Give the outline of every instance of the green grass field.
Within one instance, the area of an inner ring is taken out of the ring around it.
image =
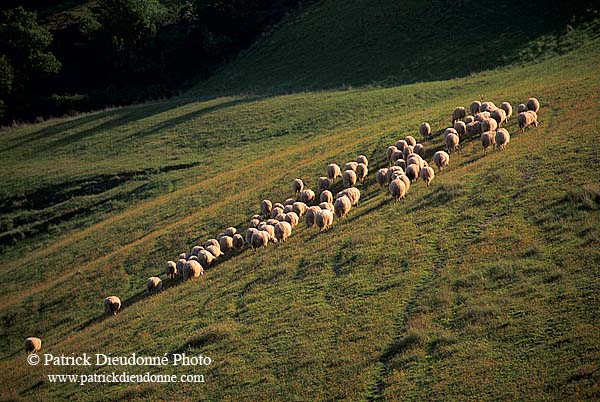
[[[483,64],[462,78],[444,79],[467,71],[449,71],[435,80],[385,88],[365,87],[298,92],[286,95],[241,95],[202,100],[198,89],[180,98],[53,120],[0,133],[0,225],[0,306],[0,400],[40,401],[355,400],[600,400],[600,181],[600,39],[584,34],[577,48],[561,55],[548,53],[543,61],[513,64],[490,70]],[[233,225],[244,232],[263,198],[281,202],[292,196],[291,181],[300,176],[312,189],[330,161],[342,165],[360,154],[369,157],[371,173],[361,189],[361,204],[324,234],[300,225],[285,244],[229,254],[199,280],[183,283],[166,280],[163,263]],[[428,160],[442,147],[441,131],[449,125],[452,108],[479,99],[519,104],[531,96],[541,99],[540,127],[519,133],[514,116],[507,125],[512,139],[505,151],[484,153],[478,140],[462,142],[460,153],[452,154],[449,169],[437,174],[429,189],[420,180],[413,184],[405,200],[397,204],[374,180],[377,168],[386,166],[385,147],[409,134],[416,136],[419,123],[429,120],[435,136],[426,146]],[[209,367],[33,367],[26,364],[23,340],[30,335],[42,337],[44,353],[162,356],[166,352],[211,356]],[[48,382],[47,374],[111,372],[205,374],[204,384],[57,384]],[[102,298],[115,294],[125,302],[120,315],[103,318]],[[167,289],[156,295],[146,296],[145,279],[160,274]],[[256,52],[268,52],[260,46],[234,63],[245,63]],[[205,87],[226,81],[227,69]],[[263,85],[281,91],[276,82]],[[282,25],[283,34],[294,25]]]

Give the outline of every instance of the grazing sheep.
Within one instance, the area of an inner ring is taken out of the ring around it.
[[[421,144],[419,143],[414,146],[413,152],[423,157],[425,156],[425,147]]]
[[[317,187],[319,190],[321,192],[328,189],[332,183],[330,179],[327,177],[322,176],[324,177],[319,177],[317,181]]]
[[[388,170],[387,168],[382,168],[378,170],[376,174],[376,182],[381,186],[383,186],[385,183],[386,185],[386,178]]]
[[[286,214],[283,212],[279,214],[275,217],[275,219],[277,222],[284,221],[285,219]],[[274,224],[273,225],[274,227]]]
[[[539,111],[540,105],[539,101],[536,98],[532,97],[533,98],[529,98],[526,103],[526,106],[528,110],[533,111],[537,113]]]
[[[292,226],[290,223],[283,221],[285,222],[279,222],[274,228],[274,232],[275,236],[279,243],[280,242],[285,242],[292,232]]]
[[[286,214],[293,211],[293,206],[291,205],[285,205],[283,212],[285,214]]]
[[[408,164],[406,165],[416,164],[419,168],[419,169],[423,167],[424,165],[424,160],[417,154],[411,154],[407,159],[406,163]]]
[[[352,161],[345,164],[344,167],[343,171],[347,171],[349,170],[356,171],[358,164],[357,162]]]
[[[281,214],[283,214],[283,207],[279,208],[280,207],[273,207],[273,209],[271,211],[271,218],[276,219],[277,216]]]
[[[333,212],[334,211],[334,207],[332,203],[323,202],[319,204],[319,206],[321,209],[322,210],[329,210]]]
[[[183,279],[184,281],[198,278],[202,275],[204,275],[204,270],[203,268],[198,261],[188,261],[188,262],[184,268],[183,275]]]
[[[447,148],[449,153],[455,151],[457,151],[459,147],[459,136],[456,134],[451,133],[447,135],[445,140]]]
[[[308,228],[312,227],[315,223],[315,217],[318,212],[321,211],[321,208],[317,206],[312,206],[307,209],[305,216],[305,224],[307,228]]]
[[[456,107],[452,113],[452,123],[453,125],[455,121],[464,119],[466,115],[466,110],[464,107],[460,106],[461,107]]]
[[[503,128],[499,128],[496,132],[495,139],[496,145],[496,149],[501,150],[503,150],[508,144],[510,140],[510,136],[509,132],[505,129]]]
[[[453,127],[450,127],[446,128],[443,134],[444,141],[445,141],[448,134],[454,134],[458,136],[458,131]]]
[[[395,202],[398,202],[399,200],[404,198],[405,196],[406,191],[404,183],[401,179],[397,178],[390,182],[389,186],[389,190],[390,194],[394,197]]]
[[[196,261],[200,261],[199,260],[198,256],[194,256],[196,255],[192,256],[188,259],[188,261],[192,261],[192,260]]]
[[[294,228],[298,225],[299,221],[299,216],[294,212],[290,212],[285,215],[284,221],[290,224],[292,228]]]
[[[346,217],[352,206],[352,202],[347,196],[343,196],[335,200],[334,207],[334,211],[335,215],[339,218],[343,218]]]
[[[491,116],[490,112],[486,111],[487,112],[481,112],[474,116],[474,120],[477,121],[481,122],[483,120],[491,118]]]
[[[429,123],[425,122],[423,122],[419,127],[419,132],[425,141],[427,141],[430,139],[431,135],[431,127]]]
[[[359,163],[356,170],[356,174],[357,180],[363,183],[366,178],[368,174],[368,169],[367,165],[363,163]]]
[[[324,190],[320,195],[320,202],[334,203],[333,202],[333,194],[328,190]]]
[[[405,142],[406,140],[407,145],[414,147],[416,144],[416,139],[410,135],[405,137]]]
[[[494,131],[498,128],[498,124],[496,120],[495,120],[491,118],[489,119],[484,119],[484,120],[480,122],[481,126],[481,130],[484,132],[489,131]]]
[[[467,132],[466,127],[466,123],[463,121],[456,121],[454,124],[454,129],[459,136],[460,137],[464,137]]]
[[[181,275],[184,267],[187,262],[187,260],[183,259],[178,259],[176,263],[176,270],[179,275]]]
[[[395,177],[393,178],[396,179],[396,178],[402,180],[405,186],[405,195],[407,194],[411,186],[411,182],[409,178],[406,175],[402,174]]]
[[[351,170],[345,170],[343,174],[343,184],[345,188],[351,187],[355,185],[357,181],[357,176],[355,171]]]
[[[434,176],[434,171],[431,167],[427,166],[426,166],[419,170],[419,177],[425,182],[426,186],[427,188],[433,179],[435,175]]]
[[[501,103],[500,108],[505,111],[506,117],[506,122],[511,117],[512,113],[512,106],[508,101],[507,103],[506,101]]]
[[[256,228],[260,222],[260,219],[254,218],[252,218],[249,223],[250,227],[252,227]]]
[[[178,259],[182,259],[185,260],[190,259],[188,258],[192,255],[189,253],[181,253],[178,257]]]
[[[303,216],[306,211],[308,207],[305,203],[298,201],[299,202],[295,202],[292,206],[292,211],[296,213],[299,217]],[[322,193],[328,192],[328,190],[327,190]]]
[[[395,144],[395,146],[398,150],[403,151],[405,147],[409,145],[406,140],[402,139],[403,140],[398,140]]]
[[[226,236],[233,237],[233,235],[237,233],[237,229],[234,227],[229,227],[225,229],[225,232],[224,232]]]
[[[358,205],[360,198],[360,190],[359,190],[355,187],[351,187],[341,191],[336,194],[336,199],[337,199],[343,196],[347,196],[351,201],[353,206],[354,206]]]
[[[308,204],[312,203],[315,199],[315,192],[310,189],[306,189],[300,193],[300,201],[308,205]]]
[[[356,161],[359,165],[360,164],[362,163],[368,167],[368,160],[366,156],[362,155],[358,155],[356,159]]]
[[[191,249],[190,254],[193,256],[197,256],[200,250],[204,249],[203,248],[202,246],[196,245]]]
[[[246,232],[245,239],[246,243],[251,244],[251,239],[253,234],[258,232],[259,231],[257,228],[251,227],[252,228],[248,228]]]
[[[484,154],[488,153],[487,152],[487,148],[491,146],[495,145],[495,132],[491,131],[486,131],[480,137],[483,149],[484,149]]]
[[[264,231],[256,231],[258,232],[252,234],[250,243],[253,249],[255,250],[258,248],[262,248],[260,247],[266,248],[270,238],[270,234]]]
[[[434,163],[438,168],[440,172],[444,169],[443,168],[448,166],[449,164],[449,154],[443,151],[438,151],[434,154],[433,159]]]
[[[332,163],[327,166],[327,176],[333,183],[337,177],[341,177],[341,171],[340,167],[336,164]]]
[[[387,170],[386,177],[386,183],[388,184],[393,180],[393,176],[395,173],[400,174],[404,174],[404,170],[402,167],[398,166],[392,166]]]
[[[268,219],[265,223],[265,225],[269,225],[273,226],[280,221],[281,220],[279,220],[275,218],[270,218],[272,219]],[[264,225],[260,226],[259,225],[259,230],[262,230],[262,227],[264,227]]]
[[[161,279],[157,277],[149,277],[146,284],[148,293],[154,293],[158,291],[161,291],[162,289],[163,284]]]
[[[221,251],[224,253],[229,251],[234,248],[233,247],[233,238],[229,236],[223,236],[220,240],[219,242]]]
[[[289,198],[285,200],[283,205],[285,210],[285,206],[286,206],[290,205],[289,206],[293,205],[294,201],[295,202],[297,201],[293,198]]]
[[[405,175],[412,181],[414,181],[418,179],[418,174],[420,169],[418,164],[411,164],[407,166],[405,173]]]
[[[537,116],[536,112],[527,110],[529,111],[522,112],[517,115],[517,121],[518,125],[522,132],[528,127],[532,125],[536,127],[538,126]]]
[[[526,105],[521,103],[517,107],[517,114],[524,112],[528,110],[529,110]]]
[[[464,120],[464,122],[467,126],[470,122],[471,123],[475,121],[474,116],[466,116]]]
[[[274,203],[273,206],[273,208],[281,208],[279,209],[283,210],[284,206],[283,204],[279,203]]]
[[[173,279],[177,274],[177,270],[176,263],[173,261],[167,261],[165,268],[165,273],[169,279]]]
[[[315,219],[316,226],[320,229],[319,232],[327,231],[333,222],[334,218],[333,212],[329,210],[322,210],[316,214]]]
[[[470,106],[470,111],[471,115],[475,115],[481,111],[481,102],[476,100],[477,101],[473,101]]]
[[[414,153],[414,146],[408,145],[404,148],[403,153],[403,158],[406,159],[410,154]]]
[[[271,215],[272,205],[271,201],[267,200],[263,200],[261,203],[261,213],[263,217],[265,219]]]
[[[397,147],[393,145],[390,145],[386,150],[386,156],[389,162],[392,163],[392,155],[395,152],[399,151]],[[400,153],[401,155],[401,150]]]
[[[403,159],[398,159],[395,163],[394,161],[394,166],[397,166],[403,169],[407,168],[406,167],[406,161]]]
[[[480,108],[481,112],[488,112],[492,110],[497,108],[495,104],[492,102],[483,102]]]
[[[220,247],[219,242],[218,240],[214,239],[210,239],[205,242],[205,246],[203,247],[207,248],[212,245],[219,247]]]
[[[477,135],[481,133],[481,122],[479,121],[475,121],[468,123],[466,127],[467,133],[468,135],[472,137]]]
[[[119,297],[115,296],[109,296],[104,299],[103,303],[104,307],[104,311],[106,315],[115,315],[120,311],[121,305],[121,301]],[[185,262],[186,266],[189,263]]]
[[[302,180],[298,178],[296,180],[295,178],[292,184],[292,188],[295,195],[298,195],[304,188],[304,184]]]
[[[266,224],[268,225],[264,225],[260,230],[264,232],[268,233],[270,242],[271,241],[276,242],[276,240],[274,232],[274,225],[272,225]],[[278,222],[276,224],[280,222],[278,220]]]
[[[223,253],[220,248],[220,246],[208,246],[210,247],[206,247],[206,251],[210,252],[215,258],[217,258],[224,254]]]
[[[41,350],[42,342],[40,338],[34,337],[27,337],[24,342],[24,346],[25,350],[28,355],[34,353],[35,353]]]
[[[233,235],[233,248],[239,251],[240,250],[242,250],[244,246],[244,239],[241,234],[237,233]]]
[[[213,265],[216,259],[216,258],[212,253],[207,250],[202,250],[199,256],[198,257],[198,262],[204,267],[209,267]],[[242,235],[236,234],[240,237]]]
[[[499,127],[502,123],[506,122],[507,118],[506,112],[501,108],[497,108],[490,112],[491,118],[495,120]]]
[[[396,162],[398,160],[400,160],[404,158],[404,151],[402,150],[396,150],[398,151],[394,151],[391,157],[391,160],[390,160],[392,164]],[[405,147],[408,148],[408,147],[409,146]]]
[[[223,233],[219,233],[216,237],[216,238],[219,242],[221,238],[225,236],[225,235],[224,231]]]

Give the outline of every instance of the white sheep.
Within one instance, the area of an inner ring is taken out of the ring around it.
[[[497,108],[490,112],[491,118],[495,120],[499,126],[504,123],[507,119],[507,115],[504,109],[501,108]]]
[[[292,188],[295,195],[298,195],[304,188],[304,184],[302,180],[298,178],[295,178],[292,184]]]
[[[394,166],[397,166],[403,169],[405,169],[407,165],[405,160],[403,159],[398,159],[395,163],[394,161]]]
[[[387,168],[382,168],[378,170],[376,174],[376,182],[381,186],[383,186],[385,183],[386,185],[386,178],[388,170]]]
[[[162,290],[163,284],[161,279],[157,277],[149,277],[146,284],[148,293],[154,293]]]
[[[253,234],[258,232],[260,231],[256,228],[252,227],[250,228],[248,228],[246,232],[245,239],[246,243],[250,244],[251,246],[252,242],[251,240]]]
[[[244,239],[241,234],[237,233],[233,235],[233,248],[239,251],[240,250],[242,250],[244,246]]]
[[[207,247],[206,246],[206,251],[210,252],[215,258],[217,258],[224,254],[221,250],[220,247],[221,246],[216,246],[212,245]]]
[[[409,135],[405,137],[405,142],[406,140],[407,145],[414,147],[416,144],[416,139],[412,136]]]
[[[427,188],[433,179],[435,175],[434,171],[431,167],[427,166],[426,166],[419,170],[419,177],[425,182],[426,186]]]
[[[315,199],[315,195],[314,191],[310,189],[306,189],[300,193],[300,201],[308,205],[308,204],[312,203]]]
[[[233,249],[233,238],[227,235],[222,237],[219,241],[220,248],[223,253],[227,252]]]
[[[466,116],[464,120],[463,120],[466,125],[475,121],[474,116],[468,115],[470,116]]]
[[[209,267],[213,265],[216,259],[216,258],[210,251],[206,250],[202,250],[199,255],[198,258],[198,262],[204,267]],[[235,234],[239,236],[241,235],[237,234]]]
[[[345,170],[342,177],[343,181],[343,184],[345,188],[351,187],[355,185],[357,181],[357,176],[355,171],[351,170]]]
[[[501,150],[503,150],[508,144],[510,140],[510,136],[509,132],[505,129],[503,128],[499,128],[496,132],[495,139],[496,145],[496,149]]]
[[[268,225],[264,225],[260,230],[261,231],[268,233],[270,242],[271,241],[276,242],[276,240],[274,230],[274,225],[266,224]],[[276,223],[275,224],[279,223],[279,221]]]
[[[368,169],[367,165],[363,163],[359,163],[356,170],[356,174],[357,180],[361,182],[363,184],[368,174]]]
[[[459,147],[459,136],[456,134],[451,133],[446,136],[445,142],[449,153],[455,151],[457,151]]]
[[[458,131],[453,127],[449,127],[447,128],[446,128],[443,134],[443,137],[444,141],[445,141],[448,134],[454,134],[458,136]]]
[[[334,203],[333,202],[333,194],[328,190],[324,190],[320,195],[320,202]]]
[[[455,122],[453,127],[459,137],[463,137],[466,135],[467,131],[466,127],[466,123],[463,121],[461,121],[459,120]]]
[[[409,145],[406,140],[402,139],[400,140],[398,140],[395,144],[396,149],[403,151],[405,147]]]
[[[292,226],[290,223],[283,221],[285,222],[279,222],[274,228],[274,232],[275,236],[279,243],[280,242],[285,242],[292,232]]]
[[[477,101],[473,101],[470,106],[470,111],[471,115],[475,115],[481,111],[481,102],[476,100]]]
[[[490,119],[485,119],[480,122],[481,126],[481,130],[484,132],[489,131],[494,131],[498,128],[498,124],[496,120],[492,118],[488,118]]]
[[[307,228],[308,228],[312,227],[315,223],[315,217],[318,212],[321,211],[321,208],[317,206],[312,206],[307,209],[305,216],[305,224]]]
[[[517,114],[519,114],[528,110],[529,110],[526,105],[521,103],[517,107]]]
[[[273,209],[271,211],[271,218],[276,219],[277,216],[281,214],[283,214],[283,207],[273,207]]]
[[[104,311],[106,315],[115,315],[120,311],[121,307],[121,301],[119,297],[115,296],[109,296],[104,299],[103,303],[104,307]]]
[[[294,212],[290,212],[285,215],[284,221],[290,224],[292,228],[294,228],[298,225],[299,221],[299,216]]]
[[[460,106],[455,108],[452,113],[452,123],[453,125],[455,121],[464,119],[464,118],[466,115],[466,110],[464,107]]]
[[[316,226],[320,229],[320,232],[327,231],[332,224],[334,219],[334,216],[332,211],[328,210],[322,210],[316,214],[315,219]]]
[[[528,127],[533,125],[533,126],[537,127],[539,123],[538,124],[537,117],[537,113],[529,110],[518,114],[517,119],[517,121],[518,125],[522,132]]]
[[[335,215],[339,218],[343,218],[346,217],[352,206],[352,202],[347,196],[343,196],[335,200],[334,207],[334,211]]]
[[[271,215],[272,205],[271,201],[264,199],[261,203],[261,213],[263,217],[265,219]]]
[[[319,177],[317,181],[317,187],[321,192],[328,189],[332,183],[330,179],[327,177],[321,176],[323,177]]]
[[[187,262],[186,266],[184,266],[183,274],[182,276],[184,281],[198,278],[202,275],[204,275],[204,270],[203,268],[198,261],[191,260]]]
[[[355,187],[351,187],[341,191],[336,194],[336,199],[341,197],[345,195],[346,196],[351,200],[353,206],[357,206],[359,202],[361,194],[359,190]]]
[[[304,202],[298,201],[299,202],[295,202],[292,206],[292,211],[296,213],[299,217],[303,216],[306,211],[308,207]],[[332,193],[327,190],[322,193],[329,192],[330,195]]]
[[[356,171],[356,169],[358,165],[358,163],[354,161],[353,161],[346,163],[344,166],[343,171],[347,171],[349,170]]]
[[[419,127],[419,132],[424,139],[426,141],[428,141],[430,139],[431,135],[431,127],[429,123],[425,122],[423,122]]]
[[[386,150],[386,154],[387,160],[391,163],[393,163],[392,158],[393,153],[399,151],[397,147],[393,145],[390,145]],[[401,155],[401,150],[400,153]]]
[[[393,179],[393,177],[395,173],[400,174],[404,174],[404,170],[402,167],[398,166],[392,166],[387,170],[386,177],[386,183],[389,184]]]
[[[285,205],[283,212],[285,214],[286,214],[293,211],[293,205]]]
[[[483,102],[481,105],[481,109],[480,107],[481,112],[488,112],[492,110],[497,108],[495,104],[492,102]]]
[[[356,159],[356,161],[358,164],[362,164],[361,163],[367,166],[368,168],[368,160],[366,156],[364,155],[358,155]]]
[[[472,121],[474,122],[467,123],[466,130],[468,135],[472,137],[473,137],[481,133],[481,122],[479,121]]]
[[[393,178],[395,179],[399,179],[404,183],[405,187],[405,196],[409,191],[411,186],[411,182],[409,178],[406,175],[402,174],[395,177]]]
[[[390,194],[394,197],[395,202],[397,202],[405,197],[405,187],[404,183],[401,179],[397,178],[393,180],[392,180],[389,185],[389,190]]]
[[[413,152],[417,154],[422,157],[426,156],[425,155],[425,148],[422,144],[418,143],[414,146]]]
[[[337,177],[341,177],[341,171],[340,167],[336,164],[332,163],[327,166],[327,176],[333,183]]]
[[[537,98],[532,97],[527,100],[526,105],[528,110],[533,111],[537,113],[538,112],[540,108],[540,104]]]
[[[411,164],[407,166],[405,173],[405,175],[412,181],[418,180],[418,176],[420,168],[417,164]]]
[[[434,164],[439,168],[440,172],[446,167],[449,165],[449,154],[444,151],[438,151],[434,154],[433,158]]]
[[[25,339],[24,343],[24,347],[27,354],[31,354],[40,351],[42,346],[42,342],[40,338],[34,337],[29,337]]]
[[[256,249],[261,247],[266,248],[268,243],[270,239],[270,235],[267,232],[263,231],[256,231],[258,232],[252,234],[250,243],[253,249],[256,250]]]
[[[487,148],[491,146],[495,145],[495,132],[491,131],[486,131],[480,136],[482,146],[484,150],[484,154],[488,153],[487,152]]]
[[[177,274],[177,270],[176,263],[173,261],[167,261],[165,268],[165,273],[169,279],[173,279]]]
[[[511,117],[513,109],[512,110],[512,106],[508,101],[507,103],[506,101],[501,103],[500,108],[503,109],[506,115],[506,122]]]

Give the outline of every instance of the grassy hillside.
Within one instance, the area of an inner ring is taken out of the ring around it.
[[[273,97],[232,97],[200,102],[189,98],[104,111],[4,132],[0,137],[2,218],[0,370],[1,400],[347,400],[600,400],[599,296],[600,280],[599,126],[600,44],[597,39],[573,52],[536,64],[475,74],[465,78],[387,88],[304,93]],[[291,181],[298,176],[312,187],[328,162],[343,163],[361,153],[369,156],[371,175],[361,186],[361,205],[323,234],[299,226],[287,243],[256,252],[248,250],[227,256],[200,280],[183,284],[167,281],[162,273],[164,262],[232,225],[244,230],[264,197],[281,201],[291,196]],[[374,181],[375,169],[385,165],[385,147],[408,134],[415,134],[420,121],[429,120],[436,134],[426,146],[428,160],[441,145],[440,131],[448,125],[452,108],[480,98],[516,105],[534,94],[541,100],[540,127],[519,134],[513,117],[508,125],[512,138],[506,151],[484,154],[478,142],[466,143],[427,190],[421,181],[414,184],[405,200],[397,204]],[[26,364],[21,342],[29,335],[43,338],[44,352],[158,356],[179,351],[210,356],[214,362],[208,367],[117,367],[89,368],[31,367]],[[206,374],[206,384],[50,384],[46,374],[112,372]],[[114,293],[124,301],[123,311],[115,317],[102,318],[101,299]],[[145,294],[145,279],[157,273],[165,280],[166,290],[152,297]]]
[[[329,89],[360,85],[386,86],[459,77],[502,66],[529,62],[572,49],[588,35],[580,24],[597,16],[597,5],[585,0],[567,2],[553,1],[526,1],[508,0],[492,3],[470,0],[448,2],[440,0],[379,1],[375,3],[364,0],[345,1],[326,0],[309,3],[303,10],[292,15],[270,34],[205,82],[200,82],[192,92],[199,95],[248,92],[252,93],[295,92],[299,90]]]

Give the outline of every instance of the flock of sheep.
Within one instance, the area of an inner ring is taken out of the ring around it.
[[[359,155],[356,159],[345,164],[343,168],[333,162],[326,167],[326,175],[317,178],[318,200],[315,191],[306,187],[301,179],[292,180],[292,188],[295,198],[289,198],[283,203],[274,203],[266,199],[261,202],[260,213],[252,216],[244,236],[234,227],[229,227],[214,238],[207,240],[204,245],[196,245],[188,252],[181,253],[175,261],[167,261],[164,274],[171,280],[179,278],[184,281],[197,278],[204,274],[204,268],[212,267],[220,257],[227,253],[250,247],[254,250],[267,247],[271,243],[284,243],[304,216],[305,228],[317,227],[320,232],[328,230],[336,218],[341,219],[346,217],[351,208],[358,205],[361,194],[355,184],[364,182],[369,172],[367,156]],[[501,151],[510,142],[510,135],[507,129],[500,127],[512,116],[512,106],[506,101],[498,107],[492,102],[473,101],[470,107],[470,116],[465,107],[456,107],[452,113],[452,126],[445,129],[443,139],[448,151],[436,151],[433,156],[433,163],[441,171],[450,164],[449,154],[458,150],[460,141],[473,138],[479,135],[485,154],[490,145]],[[425,159],[425,147],[409,135],[387,148],[385,155],[391,167],[378,169],[375,180],[380,186],[387,185],[390,193],[396,202],[405,197],[413,182],[421,178],[428,187],[435,176],[434,170]],[[536,98],[531,98],[525,103],[517,106],[517,123],[522,132],[529,126],[538,126],[537,113],[541,104]],[[122,303],[118,296],[108,296],[103,301],[105,315],[115,315],[120,311]],[[147,292],[152,293],[162,290],[163,282],[159,277],[150,277],[146,283]],[[32,337],[25,340],[26,353],[34,353],[41,349],[41,342],[39,338]],[[432,132],[430,124],[425,122],[419,126],[419,133],[425,141],[430,141]],[[341,177],[344,189],[334,195],[331,191],[336,180]]]

